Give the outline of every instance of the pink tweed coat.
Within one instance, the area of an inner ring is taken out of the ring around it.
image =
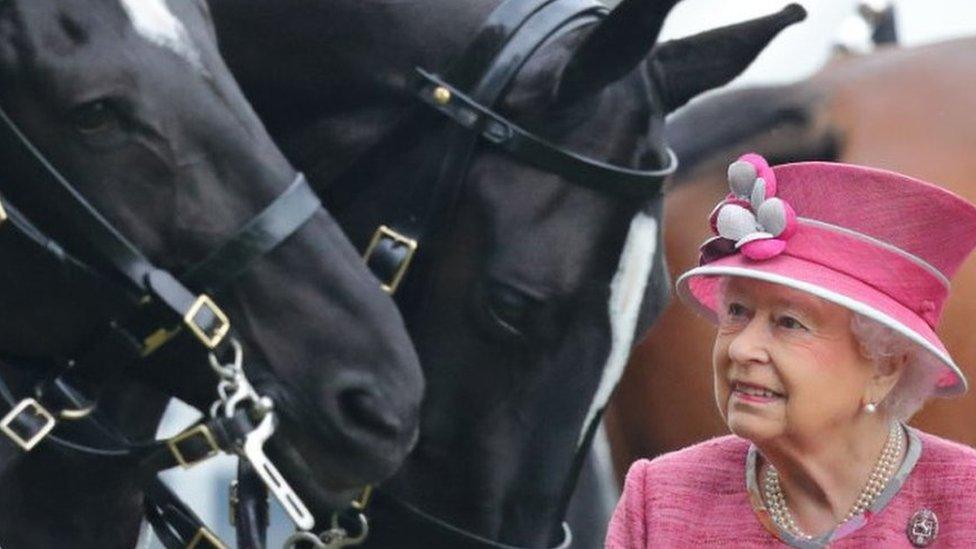
[[[611,521],[605,547],[613,549],[731,547],[737,548],[780,547],[786,546],[747,486],[747,457],[750,453],[750,442],[734,436],[725,436],[653,459],[635,462],[628,473],[623,494]],[[976,450],[912,429],[916,461],[910,469],[907,458],[901,486],[881,507],[868,512],[858,528],[837,529],[828,541],[812,545],[793,543],[795,547],[868,548],[911,548],[906,530],[914,514],[921,509],[932,510],[938,519],[938,532],[929,548],[976,548]]]

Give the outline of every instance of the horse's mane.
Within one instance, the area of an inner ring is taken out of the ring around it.
[[[838,157],[838,141],[835,135],[816,121],[818,94],[802,83],[797,85],[748,88],[710,95],[681,110],[666,123],[668,140],[681,161],[678,171],[673,179],[672,186],[677,186],[704,167],[715,162],[726,164],[728,159],[750,151],[760,152],[773,164],[802,160],[832,160]]]

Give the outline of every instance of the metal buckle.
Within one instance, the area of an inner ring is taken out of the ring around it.
[[[213,533],[208,529],[202,526],[187,545],[185,549],[192,549],[210,547],[220,549],[227,549],[227,546]],[[201,542],[205,542],[210,545],[201,545]]]
[[[416,240],[407,237],[393,230],[385,225],[380,225],[374,234],[363,256],[367,263],[381,240],[384,238],[391,240],[408,248],[406,255],[397,268],[394,273],[391,280],[385,282],[381,280],[381,288],[389,294],[393,294],[396,290],[403,278],[416,252],[418,245]]]
[[[221,450],[212,434],[206,424],[201,423],[195,427],[168,440],[167,443],[171,452],[182,468],[186,469],[191,467],[196,464],[206,460],[219,454]],[[210,448],[203,456],[191,460],[186,457],[179,448],[179,444],[199,435],[202,435]]]
[[[47,436],[55,426],[56,422],[54,416],[33,398],[25,398],[18,403],[13,409],[0,420],[0,429],[5,434],[16,444],[25,451],[29,451]],[[14,420],[29,408],[31,408],[34,415],[44,419],[44,425],[35,433],[26,439],[10,427]]]
[[[230,323],[229,319],[226,315],[214,302],[210,297],[205,294],[201,294],[187,312],[184,317],[184,322],[198,339],[209,349],[215,349],[230,330]],[[208,334],[205,329],[194,320],[197,315],[205,306],[220,324],[214,329],[212,334]]]

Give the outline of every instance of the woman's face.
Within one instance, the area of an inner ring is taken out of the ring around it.
[[[730,277],[720,306],[718,331],[713,352],[715,395],[719,409],[733,433],[757,443],[783,437],[805,438],[829,433],[832,429],[852,423],[864,403],[866,390],[874,372],[872,362],[864,357],[850,327],[852,313],[847,309],[803,292],[772,283],[736,277]]]

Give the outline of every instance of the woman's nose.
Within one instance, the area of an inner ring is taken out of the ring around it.
[[[757,314],[749,322],[732,340],[728,348],[729,358],[736,363],[763,363],[769,360],[767,348],[767,336],[764,324]]]

